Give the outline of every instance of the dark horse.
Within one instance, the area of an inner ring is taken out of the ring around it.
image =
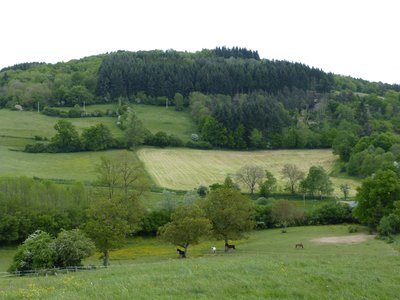
[[[295,245],[296,250],[298,248],[300,248],[304,249],[304,247],[302,243],[299,243]]]
[[[180,256],[182,258],[186,258],[186,256],[185,251],[181,250],[182,249],[177,248],[177,252]]]
[[[231,244],[233,245],[231,245],[226,242],[225,243],[225,250],[228,251],[230,250],[228,249],[232,249],[236,250],[235,245]]]

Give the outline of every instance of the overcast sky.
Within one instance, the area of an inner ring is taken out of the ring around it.
[[[299,62],[338,74],[391,83],[400,83],[400,1],[396,0],[247,0],[138,0],[5,0],[0,2],[0,68],[24,62],[36,61],[54,63],[117,50],[131,50],[174,49],[180,51],[193,51],[220,46],[237,46],[257,50],[262,58]]]

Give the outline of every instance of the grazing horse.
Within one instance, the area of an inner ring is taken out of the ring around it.
[[[186,256],[185,251],[181,250],[182,249],[177,248],[177,252],[180,256],[182,258],[186,258]]]
[[[214,253],[215,255],[217,248],[214,246],[212,246],[211,249],[211,253]]]
[[[225,245],[226,252],[227,251],[229,251],[229,249],[233,249],[236,250],[235,245],[231,244],[233,245],[231,245],[226,242]]]
[[[296,250],[298,248],[300,248],[304,249],[304,247],[302,243],[299,243],[295,245]]]

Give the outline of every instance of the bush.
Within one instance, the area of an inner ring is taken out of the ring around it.
[[[49,116],[60,116],[60,110],[54,108],[48,107],[47,106],[42,110],[42,114]]]
[[[159,228],[160,227],[166,224],[171,221],[171,214],[169,211],[165,210],[160,210],[158,211],[153,211],[145,215],[141,220],[141,230],[138,234],[146,236],[156,236]]]
[[[54,245],[52,239],[48,233],[38,230],[37,230],[27,238],[21,246],[19,246],[15,255],[12,263],[8,270],[9,272],[22,271],[45,268],[49,268],[54,266],[54,260],[56,256]]]
[[[81,260],[91,255],[95,252],[95,246],[92,240],[85,236],[85,234],[78,229],[74,229],[69,231],[63,230],[59,233],[57,238],[54,241],[54,247],[56,255],[54,260],[56,268],[57,267],[78,266],[82,266]]]
[[[93,254],[95,250],[95,244],[89,239],[78,229],[73,229],[75,230],[67,231],[63,230],[55,240],[46,232],[38,230],[29,236],[17,250],[12,263],[8,270],[9,272],[24,271],[56,267],[80,266],[83,259]]]
[[[359,226],[355,225],[352,225],[348,226],[348,232],[351,233],[355,233],[359,231]]]
[[[333,224],[350,223],[354,222],[351,211],[351,208],[346,204],[336,203],[333,202],[324,204],[320,207],[313,211],[311,213],[308,217],[309,224],[320,225]]]
[[[378,229],[378,233],[382,236],[390,236],[394,234],[400,233],[400,217],[398,214],[392,213],[391,215],[385,216],[381,219],[377,229]]]
[[[258,229],[273,228],[277,225],[273,218],[272,214],[272,210],[271,206],[263,205],[257,205],[255,208],[255,214],[256,228]]]
[[[268,199],[264,197],[260,197],[256,200],[256,204],[261,205],[267,205],[268,203]]]
[[[27,144],[24,149],[24,152],[31,153],[43,153],[48,152],[48,144],[42,143],[36,143],[34,144]]]
[[[184,143],[183,142],[180,138],[174,135],[170,135],[168,138],[168,140],[169,146],[176,147],[182,147]]]
[[[212,149],[213,147],[210,142],[203,141],[197,142],[189,141],[186,143],[186,147],[196,149]]]
[[[208,192],[208,188],[206,186],[200,185],[197,189],[197,193],[200,197],[204,197],[206,196]]]

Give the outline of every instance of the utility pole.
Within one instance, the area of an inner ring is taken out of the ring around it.
[[[166,107],[168,110],[168,98],[166,98]]]
[[[39,114],[40,112],[40,104],[41,103],[37,102],[37,110]]]

